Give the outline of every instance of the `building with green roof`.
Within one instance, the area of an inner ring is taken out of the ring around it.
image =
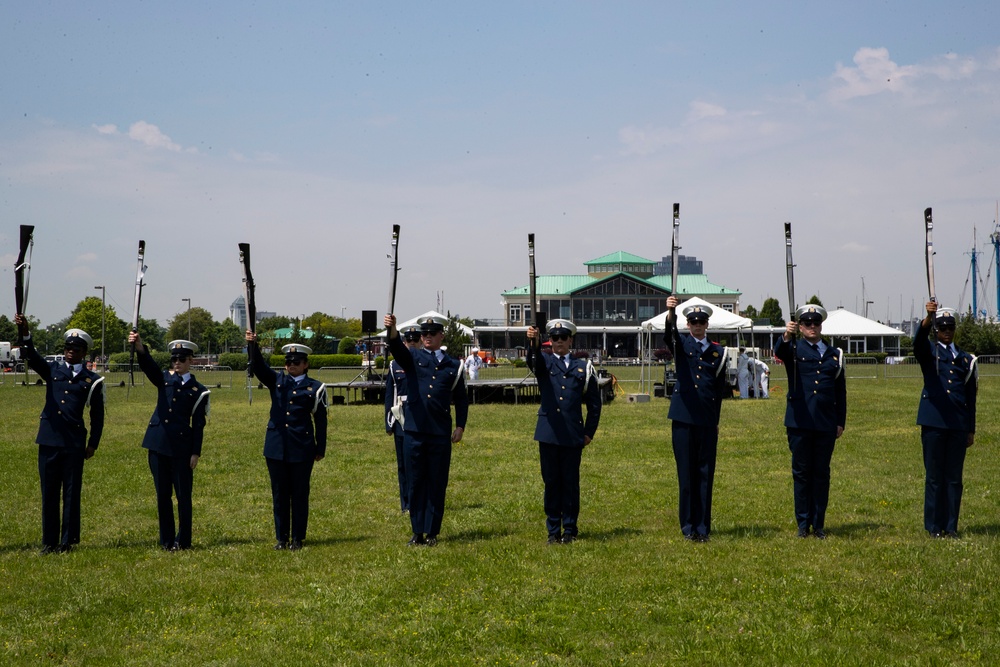
[[[665,299],[674,293],[670,275],[656,275],[657,262],[621,250],[586,262],[587,275],[553,275],[536,277],[536,295],[539,309],[550,319],[563,318],[572,320],[579,328],[575,343],[577,348],[606,349],[613,354],[617,351],[622,356],[635,356],[636,333],[641,322],[651,319],[665,310]],[[676,294],[681,301],[696,296],[726,311],[739,313],[740,292],[712,283],[704,273],[680,273]],[[525,285],[501,293],[505,315],[505,329],[527,326],[532,320],[529,286]],[[693,258],[684,258],[695,261],[678,263],[682,272],[686,266],[702,266]],[[609,331],[615,332],[609,342]]]

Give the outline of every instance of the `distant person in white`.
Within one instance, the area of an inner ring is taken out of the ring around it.
[[[749,358],[744,347],[740,347],[737,359],[737,380],[741,399],[745,399],[749,398],[749,393],[750,379],[748,367]]]
[[[479,355],[479,347],[473,347],[470,353],[465,360],[464,364],[470,380],[478,380],[479,372],[482,366],[482,360]]]

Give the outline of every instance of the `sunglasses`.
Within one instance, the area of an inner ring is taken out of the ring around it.
[[[570,339],[570,335],[566,334],[550,334],[549,338],[552,341],[566,341]]]
[[[432,337],[438,334],[443,334],[443,331],[433,332],[422,331],[420,334],[421,337]]]
[[[709,320],[705,319],[697,318],[699,319],[689,319],[688,322],[689,325],[707,325]]]
[[[954,326],[956,325],[938,325],[937,328],[938,331],[954,331],[956,327]]]
[[[815,321],[800,321],[799,326],[806,327],[817,327],[821,325],[821,322]]]
[[[294,366],[301,365],[305,361],[300,359],[295,359],[297,360],[286,360],[285,363],[286,366]]]

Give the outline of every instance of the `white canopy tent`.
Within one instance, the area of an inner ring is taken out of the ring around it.
[[[698,297],[693,297],[680,303],[677,309],[679,317],[684,308],[690,305],[706,305],[712,308],[713,312],[709,320],[708,331],[731,331],[752,326],[752,320],[727,311]],[[655,317],[645,321],[641,325],[644,330],[660,332],[666,330],[666,321],[667,310]]]
[[[649,382],[649,389],[653,386],[652,370],[653,366],[652,351],[655,347],[654,340],[656,335],[665,331],[667,311],[641,323],[640,350],[640,358],[642,365],[640,382],[642,391],[646,391],[646,382]],[[752,320],[738,315],[697,297],[692,297],[678,304],[677,315],[683,321],[681,313],[685,307],[692,305],[702,305],[712,307],[712,314],[709,319],[708,332],[733,332],[752,327]],[[682,329],[687,325],[681,325]]]
[[[406,327],[417,324],[430,317],[438,317],[447,320],[448,317],[432,310],[421,315],[401,323],[397,321],[397,329],[400,331]],[[470,340],[473,338],[474,330],[458,321],[457,324],[462,333],[469,336]],[[387,330],[383,330],[376,335],[380,338],[385,338],[387,334]]]
[[[886,338],[894,338],[898,349],[899,343],[899,338],[905,335],[903,331],[885,325],[842,308],[828,311],[828,318],[823,322],[822,334],[840,340],[836,343],[843,347],[846,352],[851,353],[868,352],[869,342],[878,344],[878,351],[884,351],[886,347],[884,343]]]

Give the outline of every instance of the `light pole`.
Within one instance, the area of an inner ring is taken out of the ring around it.
[[[182,302],[187,302],[188,306],[187,310],[188,330],[188,340],[191,341],[191,312],[190,314],[191,306],[191,298],[181,298]]]
[[[99,286],[95,286],[94,289],[102,291],[102,318],[101,341],[101,359],[103,363],[105,352],[105,336],[106,322],[105,309],[106,299],[105,301],[106,293],[106,286],[103,285]]]

